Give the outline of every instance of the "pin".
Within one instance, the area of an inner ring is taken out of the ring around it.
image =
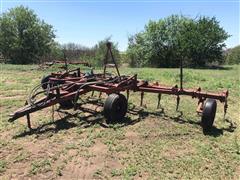
[[[26,115],[27,120],[27,124],[30,131],[32,130],[31,125],[30,116],[28,112]],[[25,105],[28,105],[28,102],[26,100]]]

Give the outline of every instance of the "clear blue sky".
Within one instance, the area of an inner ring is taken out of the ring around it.
[[[92,46],[106,37],[112,36],[112,40],[118,42],[120,51],[126,50],[128,41],[128,36],[144,29],[144,25],[150,20],[155,20],[166,17],[172,14],[182,14],[193,18],[200,15],[215,16],[220,21],[220,25],[232,36],[226,41],[227,47],[231,47],[240,44],[239,35],[239,11],[240,5],[239,0],[178,0],[149,0],[151,1],[143,0],[98,0],[68,0],[27,0],[23,1],[19,0],[1,0],[1,9],[3,13],[10,8],[20,5],[27,6],[35,11],[41,19],[54,26],[57,36],[56,40],[61,43],[75,42],[87,46]]]

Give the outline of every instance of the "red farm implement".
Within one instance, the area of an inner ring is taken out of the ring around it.
[[[82,73],[79,68],[72,70],[68,70],[67,65],[64,72],[53,73],[42,79],[41,84],[34,88],[27,101],[25,106],[23,108],[19,109],[12,114],[9,120],[11,122],[21,117],[26,116],[27,118],[28,126],[31,130],[30,114],[39,110],[52,106],[56,104],[60,104],[60,108],[72,108],[76,109],[76,104],[80,96],[89,92],[97,91],[101,93],[106,93],[108,96],[105,101],[103,109],[103,113],[107,123],[110,123],[123,120],[127,112],[129,92],[131,91],[136,92],[140,92],[141,96],[141,106],[143,101],[144,93],[154,93],[158,94],[158,100],[157,107],[159,107],[162,94],[175,95],[177,100],[177,110],[179,105],[181,95],[192,96],[190,97],[198,99],[197,112],[202,116],[201,123],[203,130],[210,130],[213,124],[216,112],[217,104],[217,100],[224,104],[224,114],[226,114],[227,108],[227,104],[228,90],[221,93],[209,93],[201,90],[201,88],[191,89],[184,89],[182,86],[182,79],[183,75],[182,70],[182,62],[180,69],[180,87],[176,86],[172,87],[163,86],[156,83],[150,83],[146,81],[140,80],[137,78],[137,74],[130,76],[120,75],[119,71],[111,50],[111,44],[107,42],[107,48],[108,48],[104,62],[104,73]],[[105,72],[108,66],[116,67],[117,75],[114,76]],[[108,58],[112,59],[112,64],[108,64]],[[127,97],[120,93],[126,91]],[[38,98],[41,94],[42,98]],[[36,91],[41,88],[41,91]]]

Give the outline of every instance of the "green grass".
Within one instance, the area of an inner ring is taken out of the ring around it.
[[[41,172],[44,173],[50,171],[51,171],[51,164],[50,160],[46,159],[42,159],[44,160],[37,160],[32,162],[31,164],[31,168],[29,172],[29,173],[34,175]]]
[[[44,70],[39,69],[34,65],[1,65],[0,94],[0,108],[1,112],[0,131],[0,179],[23,178],[30,178],[34,179],[43,177],[54,180],[60,176],[64,179],[94,179],[174,179],[239,179],[240,173],[240,132],[239,128],[240,122],[240,66],[227,66],[222,70],[196,69],[184,69],[184,87],[197,89],[199,86],[204,90],[212,92],[221,92],[225,89],[229,89],[229,108],[225,119],[223,119],[223,104],[218,103],[217,111],[212,134],[204,135],[199,125],[200,117],[196,114],[197,100],[190,97],[181,97],[179,112],[175,112],[176,104],[176,96],[162,95],[161,105],[164,109],[164,113],[156,109],[157,103],[157,94],[145,94],[144,103],[144,108],[140,107],[140,92],[130,92],[129,108],[142,109],[142,113],[127,113],[126,119],[130,120],[133,124],[126,124],[122,123],[111,125],[106,124],[101,114],[93,115],[83,112],[74,113],[71,109],[68,113],[76,115],[70,116],[66,120],[60,119],[66,117],[64,113],[54,113],[54,121],[52,117],[52,109],[50,108],[31,114],[32,126],[39,129],[33,134],[28,131],[25,118],[21,118],[12,124],[7,121],[9,114],[23,105],[30,90],[40,82],[42,76],[59,70],[55,67]],[[138,78],[171,86],[179,84],[179,69],[135,68],[120,68],[121,74],[138,74]],[[96,118],[101,119],[94,123]],[[81,67],[84,71],[89,69]],[[105,95],[102,99],[103,103]]]
[[[0,160],[0,173],[4,172],[6,168],[6,161],[4,161]]]

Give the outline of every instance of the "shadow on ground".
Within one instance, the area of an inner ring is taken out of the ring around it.
[[[142,108],[138,108],[134,106],[128,110],[128,115],[137,115],[139,118],[132,119],[129,117],[125,117],[123,121],[110,124],[106,124],[103,116],[102,112],[98,112],[89,108],[85,108],[80,105],[77,107],[78,111],[74,113],[70,113],[69,111],[59,109],[56,111],[62,115],[59,114],[60,119],[43,124],[36,128],[31,130],[25,131],[24,132],[14,136],[13,138],[18,138],[34,134],[39,135],[49,132],[56,133],[62,130],[65,130],[77,127],[87,128],[97,124],[104,128],[116,128],[113,124],[117,124],[117,128],[123,128],[121,127],[132,125],[144,120],[151,115],[153,117],[162,117],[163,120],[171,120],[177,123],[182,124],[191,124],[201,126],[201,123],[194,121],[190,119],[183,119],[183,111],[178,111],[179,115],[174,117],[170,116],[165,113],[163,108],[156,112],[149,112]],[[230,132],[234,132],[236,128],[232,122],[228,119],[224,120],[229,124],[227,128],[217,128],[214,125],[210,131],[203,131],[204,135],[207,135],[215,137],[222,135],[224,131]],[[84,113],[86,113],[89,115],[80,116]]]

